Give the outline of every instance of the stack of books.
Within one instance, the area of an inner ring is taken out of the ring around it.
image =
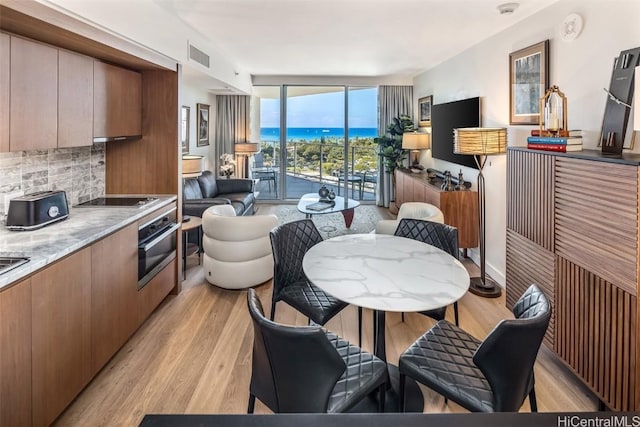
[[[532,131],[532,136],[527,137],[527,148],[529,149],[559,152],[569,152],[582,151],[583,148],[582,141],[581,131],[577,130],[569,131],[569,136],[563,137],[555,137],[539,136],[539,131],[537,130]]]

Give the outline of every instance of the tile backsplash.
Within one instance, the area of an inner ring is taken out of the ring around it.
[[[4,206],[4,195],[18,191],[22,191],[26,194],[47,190],[64,190],[70,207],[93,198],[103,196],[105,192],[105,143],[95,143],[89,147],[82,147],[0,153],[0,223],[4,223],[8,206]]]

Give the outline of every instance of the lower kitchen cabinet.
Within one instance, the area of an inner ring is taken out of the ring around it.
[[[0,426],[49,426],[55,420],[127,341],[176,285],[177,275],[177,257],[163,269],[140,290],[138,290],[138,223],[135,222],[36,272],[28,278],[0,290]]]
[[[136,222],[123,229],[101,240],[92,246],[91,279],[91,331],[92,375],[96,374],[120,348],[134,332],[138,325],[137,306],[137,237],[138,228]]]
[[[177,258],[170,263],[138,292],[138,323],[142,324],[171,291],[174,287],[176,282]]]
[[[45,426],[51,424],[55,419],[91,379],[91,248],[86,248],[61,260],[32,276],[32,390],[33,426]]]
[[[31,322],[32,318],[31,305],[31,280],[27,279],[0,293],[0,426],[28,426],[32,424],[32,415],[31,400],[32,396],[31,379]]]

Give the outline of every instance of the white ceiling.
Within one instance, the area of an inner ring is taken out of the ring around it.
[[[340,76],[412,76],[433,67],[559,0],[518,0],[519,6],[512,15],[500,15],[497,6],[508,1],[494,0],[154,0],[211,43],[224,57],[243,71],[255,75]]]

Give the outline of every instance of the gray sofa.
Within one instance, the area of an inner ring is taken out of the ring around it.
[[[231,204],[234,208],[237,216],[253,215],[254,211],[255,199],[252,179],[230,179],[218,178],[210,171],[205,171],[197,178],[189,178],[184,180],[183,195],[183,214],[201,217],[204,211],[212,205]]]

